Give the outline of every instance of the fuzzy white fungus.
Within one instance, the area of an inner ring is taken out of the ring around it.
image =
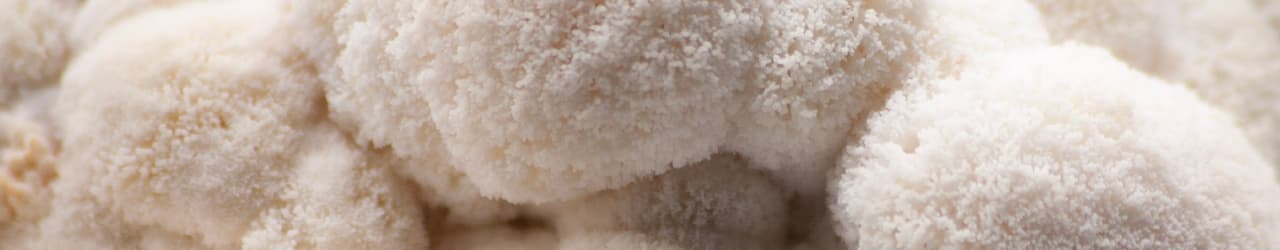
[[[885,110],[872,116],[867,135],[849,148],[841,164],[833,207],[839,232],[850,248],[999,248],[1022,249],[1055,248],[1231,248],[1270,249],[1280,244],[1280,186],[1272,179],[1273,171],[1250,145],[1241,130],[1233,126],[1230,116],[1204,103],[1191,92],[1137,72],[1099,49],[1071,45],[993,53],[972,61],[955,77],[931,80],[930,85],[892,97]]]

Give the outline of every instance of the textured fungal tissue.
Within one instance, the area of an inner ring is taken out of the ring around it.
[[[0,249],[542,249],[549,250],[644,249],[1280,249],[1280,0],[121,0],[0,0]]]

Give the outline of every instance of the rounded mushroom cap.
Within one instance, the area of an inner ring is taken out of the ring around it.
[[[319,92],[317,82],[298,71],[288,57],[285,44],[269,42],[277,34],[277,11],[266,4],[245,1],[230,3],[195,3],[146,13],[114,26],[75,60],[64,75],[62,91],[55,109],[65,133],[64,174],[82,182],[69,182],[67,192],[89,192],[104,208],[126,216],[124,220],[200,237],[208,243],[224,243],[237,239],[257,213],[273,205],[283,190],[305,127],[316,121]]]
[[[0,40],[0,110],[11,105],[22,95],[27,95],[36,88],[56,84],[58,77],[72,53],[67,41],[67,29],[79,3],[68,0],[0,0]]]
[[[1280,79],[1280,31],[1269,25],[1263,9],[1252,0],[1203,1],[1189,0],[1160,1],[1152,0],[1118,1],[1100,0],[1032,0],[1033,4],[1039,9],[1053,42],[1080,42],[1105,48],[1133,67],[1174,84],[1186,86],[1209,103],[1219,107],[1231,114],[1259,152],[1273,164],[1280,166],[1280,90],[1275,79]]]
[[[933,80],[928,86],[892,97],[885,110],[871,118],[867,135],[846,151],[838,181],[831,187],[837,199],[833,207],[840,234],[851,247],[872,248],[1271,248],[1280,245],[1280,187],[1273,179],[1273,172],[1232,123],[1229,116],[1200,101],[1191,92],[1138,73],[1101,50],[1072,46],[1026,49],[988,55],[971,62],[957,77]]]
[[[448,210],[444,218],[437,218],[448,224],[481,225],[512,218],[516,215],[513,206],[503,201],[485,197],[467,177],[466,173],[454,165],[438,131],[432,121],[426,99],[402,86],[411,72],[408,68],[398,67],[394,59],[398,54],[387,50],[387,45],[399,35],[395,30],[402,26],[411,24],[408,14],[414,10],[410,1],[325,1],[296,0],[286,2],[286,25],[294,36],[294,44],[300,48],[317,69],[316,75],[323,81],[329,118],[361,144],[381,151],[375,157],[393,166],[399,174],[409,177],[419,186],[421,199],[431,206]]]
[[[398,156],[439,154],[469,181],[481,194],[522,204],[564,200],[611,188],[702,160],[723,147],[738,151],[783,177],[789,185],[812,193],[821,189],[819,178],[833,162],[849,131],[871,103],[879,103],[893,85],[894,64],[907,54],[915,29],[906,20],[913,14],[907,1],[885,1],[865,6],[840,3],[751,1],[705,2],[612,0],[595,2],[553,1],[510,3],[487,1],[449,2],[292,1],[298,43],[319,66],[333,119],[362,141],[378,146],[389,146]],[[837,28],[815,27],[810,21],[832,24]],[[448,170],[415,169],[442,174]],[[745,104],[752,110],[739,116]]]
[[[422,11],[432,11],[407,30],[415,35],[393,41],[391,49],[428,61],[402,63],[414,67],[414,84],[405,90],[423,94],[431,106],[433,118],[456,162],[484,194],[516,202],[539,202],[563,200],[622,185],[705,159],[720,147],[729,129],[729,117],[739,104],[735,94],[742,89],[752,63],[752,41],[762,24],[759,1],[654,1],[610,0],[593,2],[569,1],[511,2],[483,1],[425,3]]]
[[[307,72],[307,64],[282,34],[278,1],[241,1],[188,3],[138,15],[110,28],[67,69],[55,112],[65,132],[62,177],[57,184],[53,215],[43,223],[44,237],[50,248],[98,247],[183,249],[197,248],[273,247],[364,248],[425,248],[425,229],[411,189],[400,185],[389,167],[372,164],[324,120],[320,82]]]

